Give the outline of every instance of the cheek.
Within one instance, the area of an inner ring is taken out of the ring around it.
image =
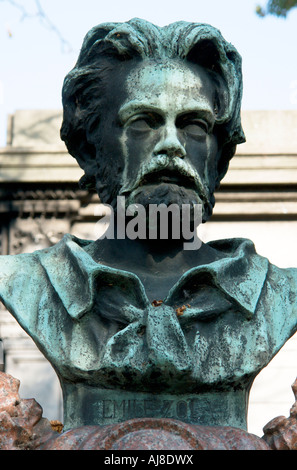
[[[209,153],[209,140],[207,135],[202,141],[198,141],[189,137],[186,141],[186,153],[188,158],[200,176],[204,174],[205,165],[208,159]]]
[[[215,136],[211,136],[209,140],[208,147],[208,156],[205,167],[205,173],[204,175],[207,182],[208,187],[211,193],[215,191],[217,184],[217,171],[218,151],[218,146],[217,139]]]
[[[153,151],[154,147],[158,141],[158,132],[151,131],[151,132],[136,133],[131,131],[128,131],[123,133],[121,140],[121,144],[123,151],[123,153],[128,162],[132,161],[137,164],[137,162],[142,162],[146,161],[151,158]]]
[[[99,174],[102,178],[112,173],[114,180],[118,179],[119,175],[124,169],[125,162],[123,154],[121,147],[120,139],[121,133],[114,127],[111,131],[111,126],[105,125],[100,130],[100,135],[98,132],[98,138],[96,142],[97,165]]]
[[[207,178],[208,183],[211,183],[211,180],[215,181],[216,177],[216,165],[218,149],[217,138],[213,135],[209,135],[202,141],[196,141],[193,139],[187,141],[186,149],[188,158],[200,176]]]

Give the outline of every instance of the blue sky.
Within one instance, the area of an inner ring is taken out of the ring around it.
[[[286,20],[270,17],[261,20],[255,13],[256,3],[266,4],[266,0],[141,0],[39,0],[47,15],[63,36],[71,45],[72,51],[64,50],[56,33],[48,29],[36,18],[26,18],[22,20],[19,10],[4,0],[0,0],[0,146],[4,146],[6,141],[6,125],[7,115],[18,109],[61,109],[61,90],[64,77],[73,66],[75,62],[84,37],[88,30],[97,24],[108,21],[116,22],[126,21],[134,17],[143,18],[161,26],[179,20],[209,23],[221,30],[223,36],[237,48],[243,59],[243,72],[244,82],[243,109],[297,109],[297,66],[296,53],[297,31],[297,9],[290,12]],[[34,0],[13,0],[26,7],[27,12],[34,13]]]

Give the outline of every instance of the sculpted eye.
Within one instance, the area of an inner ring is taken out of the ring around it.
[[[160,126],[162,122],[162,118],[158,114],[151,112],[145,112],[147,113],[143,113],[133,116],[127,123],[129,129],[136,134],[140,134],[151,131],[151,130],[156,129]]]
[[[196,138],[202,138],[206,136],[209,132],[209,125],[207,121],[203,119],[199,118],[191,113],[191,114],[184,115],[179,118],[176,124],[178,128],[191,137]]]
[[[148,121],[149,120],[143,119],[145,118],[141,118],[135,120],[129,124],[129,128],[133,131],[138,132],[146,132],[150,131],[152,127]]]
[[[206,122],[201,120],[191,120],[193,121],[186,122],[182,127],[183,131],[193,137],[201,137],[205,136],[208,132],[208,126]]]
[[[198,137],[207,134],[207,130],[208,131],[206,123],[204,123],[199,121],[197,122],[190,123],[183,127],[183,130],[189,134],[193,136],[197,136]]]

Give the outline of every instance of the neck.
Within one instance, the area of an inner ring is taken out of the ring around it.
[[[193,251],[184,249],[184,240],[140,240],[138,239],[132,240],[128,238],[119,239],[114,237],[111,239],[100,239],[89,245],[85,249],[95,261],[113,268],[131,272],[137,275],[140,279],[145,287],[148,298],[152,300],[165,298],[169,290],[180,278],[180,276],[190,269],[197,266],[210,263],[221,257],[220,253],[215,250],[208,245],[203,243],[199,249]]]
[[[185,249],[185,244],[192,241],[181,238],[177,239],[131,239],[127,237],[123,237],[123,233],[118,231],[118,227],[115,225],[112,237],[100,239],[95,242],[87,249],[96,261],[119,267],[123,269],[135,268],[148,271],[153,270],[157,265],[159,269],[162,264],[162,272],[173,270],[177,267],[186,269],[195,266],[212,262],[219,255],[212,249],[203,243],[198,249]]]

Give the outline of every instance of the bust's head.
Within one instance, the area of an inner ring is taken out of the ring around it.
[[[63,88],[64,116],[61,133],[70,153],[75,157],[85,173],[81,184],[96,189],[102,202],[115,205],[117,195],[126,195],[127,203],[156,204],[203,204],[203,221],[210,217],[214,203],[214,192],[227,170],[229,162],[236,150],[236,145],[244,141],[240,117],[240,111],[242,88],[241,59],[234,47],[225,41],[218,30],[208,25],[180,22],[161,28],[142,20],[135,19],[126,23],[98,25],[86,35],[76,66],[66,77]]]

